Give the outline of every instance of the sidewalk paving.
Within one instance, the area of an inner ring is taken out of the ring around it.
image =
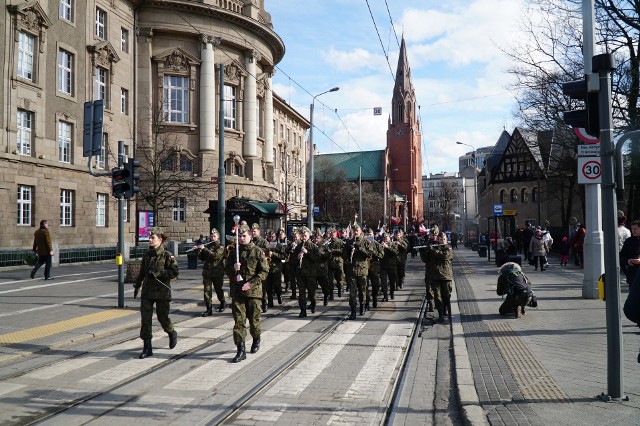
[[[479,257],[477,253],[465,248],[455,250],[454,267],[458,304],[466,346],[478,400],[491,424],[571,425],[596,424],[640,424],[640,365],[637,361],[640,338],[639,329],[623,316],[624,390],[630,401],[604,402],[597,396],[607,393],[607,351],[605,301],[582,299],[582,270],[574,267],[560,267],[558,259],[550,258],[550,267],[543,272],[536,271],[528,265],[522,265],[539,300],[539,309],[528,308],[526,316],[517,320],[512,316],[500,316],[497,311],[503,299],[496,295],[497,269],[495,262]],[[626,284],[623,283],[622,303],[626,297]],[[456,358],[461,347],[456,345]],[[466,399],[461,395],[463,406]]]

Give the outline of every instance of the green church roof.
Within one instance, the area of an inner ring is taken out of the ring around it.
[[[340,169],[345,171],[346,175],[345,178],[350,181],[358,179],[359,170],[362,166],[362,181],[380,180],[384,180],[384,162],[385,150],[375,150],[373,151],[350,152],[344,153],[321,154],[315,156],[314,160],[317,165],[319,162],[328,161]],[[316,180],[322,180],[322,178],[316,174]]]

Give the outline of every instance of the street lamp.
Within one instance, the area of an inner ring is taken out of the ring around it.
[[[474,186],[474,219],[477,218],[479,209],[478,205],[479,201],[478,199],[477,184],[477,174],[476,153],[476,149],[471,145],[458,141],[456,141],[456,144],[466,146],[472,149],[473,168],[474,168],[473,172]]]
[[[309,150],[310,154],[309,163],[309,181],[308,186],[309,190],[308,199],[308,212],[307,210],[308,218],[308,227],[312,233],[314,229],[313,213],[314,205],[314,160],[313,137],[313,131],[314,127],[313,122],[314,104],[317,97],[330,92],[335,92],[339,90],[339,87],[335,87],[331,89],[314,96],[310,108],[310,121]]]

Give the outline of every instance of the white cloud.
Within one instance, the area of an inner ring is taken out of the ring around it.
[[[341,51],[337,50],[332,46],[327,52],[323,52],[322,56],[325,61],[339,71],[346,72],[352,72],[368,70],[380,71],[387,69],[387,64],[383,55],[376,55],[362,48],[357,48],[350,51]]]

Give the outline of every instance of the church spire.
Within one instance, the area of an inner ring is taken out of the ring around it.
[[[403,35],[401,42],[399,55],[395,79],[394,89],[392,99],[392,109],[393,111],[392,117],[393,124],[407,122],[407,118],[412,118],[414,90],[412,83],[410,66],[409,66],[405,40]]]

